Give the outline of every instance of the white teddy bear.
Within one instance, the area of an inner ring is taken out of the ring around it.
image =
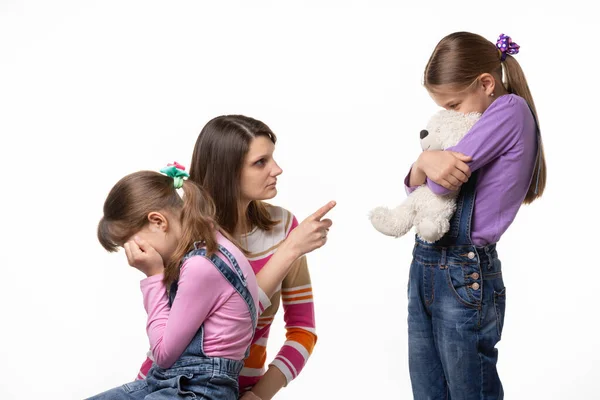
[[[410,193],[402,204],[393,209],[385,207],[378,207],[371,211],[370,218],[372,225],[380,232],[389,236],[399,237],[407,233],[414,225],[417,236],[428,242],[434,242],[442,238],[449,229],[449,222],[455,211],[458,191],[442,196],[435,195],[425,184]],[[457,144],[482,115],[478,113],[464,114],[450,110],[442,110],[433,115],[426,128],[420,132],[422,151],[446,149]]]

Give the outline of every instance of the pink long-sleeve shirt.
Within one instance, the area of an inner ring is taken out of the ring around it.
[[[181,267],[177,293],[172,306],[169,307],[166,289],[163,283],[163,274],[152,276],[141,281],[144,305],[148,315],[147,324],[147,331],[154,360],[160,367],[168,368],[178,359],[196,334],[202,324],[204,327],[204,351],[208,357],[221,357],[236,360],[242,360],[253,336],[250,312],[246,302],[208,259],[201,256],[194,256],[186,260]],[[247,285],[257,310],[260,310],[259,301],[259,291],[253,270],[243,253],[221,234],[217,232],[217,242],[229,250],[237,261],[247,281]],[[217,251],[216,255],[232,268],[228,259]]]
[[[241,391],[249,390],[265,373],[267,360],[266,348],[272,323],[279,308],[283,305],[286,334],[286,339],[280,350],[270,364],[280,370],[286,378],[288,384],[302,371],[310,356],[317,341],[311,280],[305,256],[297,259],[288,275],[282,283],[280,289],[269,299],[259,287],[260,304],[258,308],[259,317],[249,356],[244,362],[244,367],[240,373],[239,382]],[[272,219],[279,222],[270,230],[264,231],[256,229],[244,237],[241,244],[248,247],[249,259],[255,274],[263,268],[282,242],[299,223],[293,214],[283,208],[269,205],[267,208]],[[152,365],[152,358],[147,358],[140,368],[137,378],[144,379]],[[237,253],[233,253],[237,259]]]

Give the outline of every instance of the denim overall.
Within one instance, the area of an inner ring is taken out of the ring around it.
[[[92,400],[124,399],[131,400],[143,399],[147,400],[180,399],[237,400],[239,395],[238,377],[243,365],[243,361],[206,356],[203,349],[203,326],[201,326],[194,338],[177,361],[169,368],[165,369],[153,364],[145,380],[137,380],[90,398]],[[213,255],[208,258],[247,303],[252,320],[253,332],[256,327],[257,313],[253,299],[248,289],[246,280],[236,260],[228,250],[219,245],[219,250],[231,263],[233,269],[217,256]],[[194,249],[186,254],[181,263],[193,256],[201,256],[206,257],[206,251],[201,242],[197,242]],[[172,285],[169,295],[169,302],[171,306],[177,290],[177,281]],[[245,358],[250,353],[250,342],[245,354]]]
[[[495,346],[501,337],[505,308],[505,290],[495,244],[479,247],[472,244],[471,237],[471,223],[476,193],[477,170],[462,187],[457,200],[457,209],[450,222],[450,229],[445,236],[435,243],[428,243],[417,237],[414,248],[409,280],[408,295],[409,364],[414,400],[438,399],[465,400],[503,399],[503,389],[496,369],[497,353]]]

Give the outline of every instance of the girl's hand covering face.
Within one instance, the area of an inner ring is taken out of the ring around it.
[[[129,265],[144,273],[148,277],[159,274],[164,273],[164,266],[162,257],[148,242],[136,236],[124,244],[124,247]]]

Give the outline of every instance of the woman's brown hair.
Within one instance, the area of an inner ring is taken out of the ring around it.
[[[205,188],[214,200],[216,205],[217,221],[221,227],[234,235],[239,224],[250,223],[249,229],[255,227],[261,230],[269,231],[277,222],[272,220],[264,202],[260,201],[252,201],[249,205],[245,216],[246,220],[240,221],[240,183],[242,167],[251,142],[255,138],[259,136],[267,137],[272,143],[276,144],[276,136],[267,125],[258,120],[241,115],[224,115],[212,119],[204,126],[197,139],[193,153],[190,171],[190,179]]]

